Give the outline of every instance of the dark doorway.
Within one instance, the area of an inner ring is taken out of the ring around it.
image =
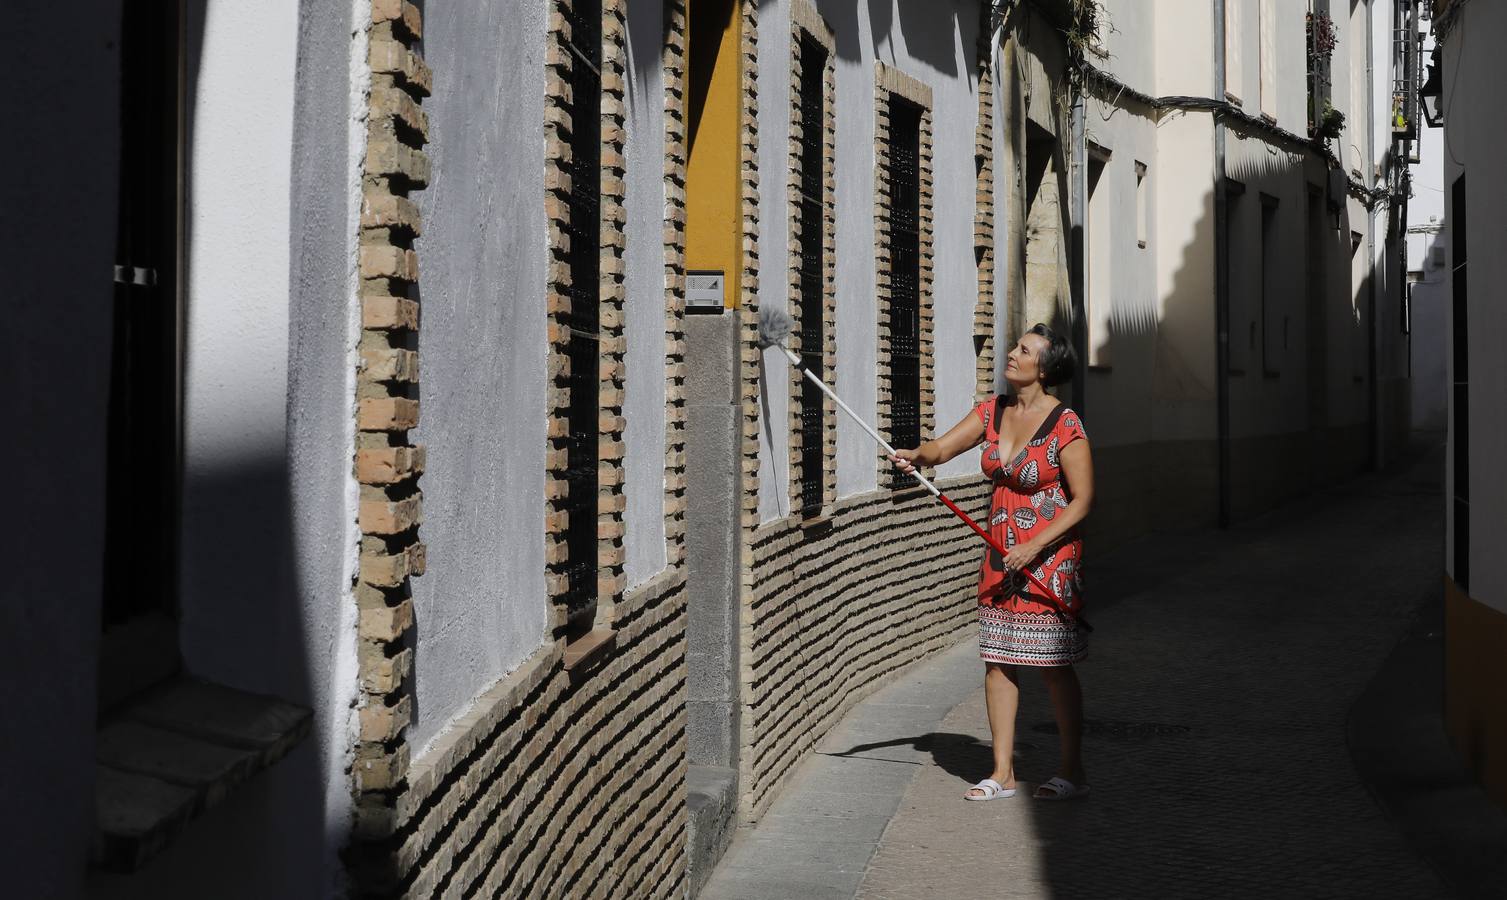
[[[119,200],[109,407],[100,704],[102,709],[172,674],[178,667],[175,614],[177,609],[177,524],[180,461],[181,359],[180,247],[181,224],[182,12],[177,2],[128,6],[122,21]]]

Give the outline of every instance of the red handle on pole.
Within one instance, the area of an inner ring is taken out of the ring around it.
[[[938,491],[937,496],[947,508],[960,518],[1003,557],[1009,552],[985,529],[981,526],[944,494]],[[1055,599],[1053,592],[1039,579],[1025,568],[1017,570],[1022,574],[1043,593],[1045,602],[1064,616],[1072,616],[1073,614],[1064,609]]]

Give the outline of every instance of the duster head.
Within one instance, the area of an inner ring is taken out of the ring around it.
[[[761,306],[759,314],[758,335],[758,343],[761,348],[766,348],[778,345],[782,347],[793,329],[793,320],[786,312],[767,306]]]

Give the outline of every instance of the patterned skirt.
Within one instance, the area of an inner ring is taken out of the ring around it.
[[[986,662],[1026,666],[1060,666],[1079,662],[1087,656],[1087,646],[1083,634],[1074,624],[1066,624],[1055,614],[1016,610],[979,603],[979,645],[981,658]]]

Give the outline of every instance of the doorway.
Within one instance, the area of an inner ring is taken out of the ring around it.
[[[107,436],[105,541],[99,703],[102,713],[134,693],[172,676],[178,668],[177,625],[178,525],[182,378],[180,276],[184,56],[181,6],[173,2],[129,6],[122,20],[119,199]]]

